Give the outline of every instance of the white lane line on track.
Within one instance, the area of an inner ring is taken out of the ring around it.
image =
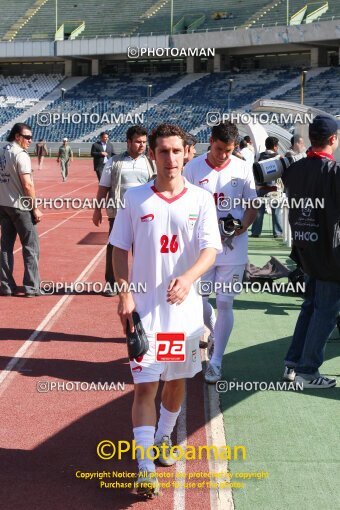
[[[177,427],[177,445],[183,447],[181,448],[185,451],[187,444],[187,401],[186,397],[187,391],[185,391],[185,397],[181,407],[181,412],[178,418]],[[185,488],[174,488],[174,510],[185,510]],[[183,483],[186,482],[186,478],[183,475],[177,478],[177,474],[186,472],[186,462],[185,458],[176,462],[176,468],[175,477],[174,481]]]
[[[2,385],[0,391],[0,395],[4,392],[8,385],[7,384],[3,384],[5,381],[33,343],[38,338],[42,331],[48,331],[48,326],[51,326],[51,323],[66,302],[65,306],[69,304],[74,296],[72,295],[65,295],[59,300],[48,313],[35,330],[14,355],[0,375],[0,386]],[[94,270],[102,255],[106,249],[106,245],[100,249],[100,250],[76,279],[74,281],[82,281],[83,279],[88,277],[92,270]],[[32,299],[44,299],[44,297],[38,297]],[[36,346],[40,344],[36,344]]]
[[[44,188],[37,188],[36,191],[37,193],[41,193],[41,192],[46,190],[47,189],[54,188],[55,186],[59,186],[62,181],[59,181],[54,184],[49,185],[51,186],[47,186]],[[92,181],[94,182],[90,182],[83,186],[81,186],[81,187],[71,191],[68,192],[70,193],[74,193],[72,192],[77,191],[83,188],[86,188],[86,186],[90,186],[91,184],[95,184],[99,181]],[[66,195],[61,195],[64,196]]]
[[[91,182],[85,185],[75,189],[63,194],[64,195],[60,195],[56,198],[62,198],[73,193],[89,186],[94,184],[94,182]]]
[[[204,391],[205,427],[208,446],[226,446],[226,441],[223,417],[220,407],[219,394],[217,393],[215,385],[209,385],[204,382]],[[231,488],[217,489],[210,488],[210,510],[234,510],[234,503]],[[228,471],[228,462],[219,460],[209,459],[208,461],[210,473],[220,473]],[[222,478],[212,478],[211,481],[220,482],[230,482],[229,478],[226,476]],[[202,362],[208,360],[207,351],[201,350],[202,356]]]
[[[66,222],[74,217],[81,212],[83,212],[83,210],[79,210],[79,211],[67,218],[50,229],[38,235],[39,238],[42,237],[48,233],[58,228]],[[94,183],[90,183],[86,185],[78,188],[67,193],[58,197],[58,198],[62,198],[67,195],[88,186]],[[12,253],[14,254],[22,250],[22,248],[21,246]],[[55,213],[49,213],[52,214],[57,214]]]
[[[82,212],[82,210],[80,210],[75,213],[61,222],[56,225],[48,230],[38,235],[39,238],[56,229],[60,226]],[[13,253],[14,254],[22,250],[22,246],[18,247]]]

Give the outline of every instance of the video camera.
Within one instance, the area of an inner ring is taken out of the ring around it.
[[[282,176],[283,172],[293,163],[297,161],[304,156],[300,154],[295,156],[283,157],[277,156],[273,158],[254,163],[253,166],[253,172],[256,184],[261,185],[269,182],[274,181]]]

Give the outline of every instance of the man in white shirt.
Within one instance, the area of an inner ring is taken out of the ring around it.
[[[244,136],[243,140],[247,143],[247,147],[255,154],[255,149],[252,143],[252,141],[249,135],[245,135],[247,136]]]
[[[211,267],[221,246],[214,203],[209,193],[190,184],[181,176],[185,152],[185,132],[177,126],[163,123],[149,135],[150,153],[157,166],[157,176],[155,180],[137,188],[129,190],[125,195],[125,208],[119,209],[109,240],[113,247],[113,260],[116,279],[120,286],[129,283],[145,282],[147,289],[146,293],[121,292],[118,310],[125,334],[127,321],[133,330],[132,311],[137,310],[149,340],[149,350],[143,357],[129,361],[135,385],[132,415],[134,437],[137,445],[146,449],[155,443],[160,452],[159,461],[165,465],[172,465],[176,459],[168,455],[171,447],[170,437],[180,412],[185,390],[185,379],[192,377],[201,370],[199,350],[199,341],[204,330],[202,303],[196,284],[201,275]],[[138,463],[140,474],[138,481],[138,493],[149,496],[158,492],[158,482],[154,475],[155,469],[153,461],[147,458],[142,459],[139,451]],[[183,359],[177,362],[158,359],[161,352],[160,335],[166,333],[170,345],[175,335],[180,335]],[[162,393],[162,401],[157,431],[155,436],[156,413],[155,400],[160,378],[165,381]],[[134,252],[130,281],[128,274],[128,253],[133,243]],[[142,483],[149,485],[144,490]]]
[[[239,145],[240,147],[240,152],[243,157],[247,163],[248,163],[252,166],[254,162],[255,155],[253,150],[248,146],[247,142],[243,139],[244,140],[241,140]]]
[[[294,134],[291,139],[291,146],[289,150],[285,153],[285,157],[290,157],[294,156],[296,158],[295,161],[297,160],[296,156],[305,157],[306,157],[306,149],[303,138],[302,136],[298,134]]]
[[[109,235],[110,235],[118,207],[123,203],[125,192],[128,189],[145,183],[151,179],[155,172],[152,162],[145,154],[147,131],[143,126],[136,125],[129,128],[126,133],[127,141],[127,150],[121,154],[111,157],[107,162],[101,174],[97,195],[97,206],[93,214],[93,222],[97,227],[102,223],[101,202],[109,197],[113,200],[115,207],[111,206],[106,208],[109,221]],[[111,297],[115,295],[114,286],[115,281],[112,264],[112,246],[108,243],[107,248],[106,259],[105,280],[107,283],[103,295],[107,297]]]
[[[203,298],[204,322],[210,332],[208,347],[211,357],[210,362],[205,374],[205,381],[212,384],[217,382],[222,377],[222,358],[233,327],[233,299],[240,287],[236,282],[242,282],[244,270],[248,259],[248,239],[247,230],[256,217],[256,209],[252,207],[251,203],[257,196],[251,167],[248,163],[232,155],[238,135],[237,127],[229,121],[213,127],[210,142],[211,147],[209,152],[200,156],[185,166],[184,175],[190,182],[210,192],[214,197],[218,212],[218,218],[224,218],[231,214],[233,218],[242,222],[242,228],[236,231],[233,239],[228,239],[222,234],[224,249],[216,258],[215,266],[202,276],[202,282],[208,282],[208,285],[202,285],[202,290],[207,289],[206,293]],[[215,285],[216,291],[216,302],[218,315],[216,320],[214,311],[208,299]]]

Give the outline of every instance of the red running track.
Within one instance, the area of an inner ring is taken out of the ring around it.
[[[147,505],[149,509],[159,508],[181,510],[191,507],[207,510],[211,508],[209,489],[163,489],[161,498],[145,501],[141,500],[128,489],[100,489],[98,479],[88,480],[75,478],[76,471],[91,472],[104,471],[135,472],[136,464],[130,459],[104,461],[97,457],[96,448],[100,441],[107,439],[113,442],[132,439],[130,411],[132,403],[133,389],[124,340],[116,311],[118,298],[106,298],[100,295],[84,293],[77,295],[53,295],[30,299],[22,297],[0,297],[0,395],[1,399],[0,436],[0,499],[3,510],[94,510],[141,508]],[[39,228],[41,247],[40,267],[42,280],[69,282],[78,281],[80,276],[86,282],[103,281],[107,232],[107,220],[97,229],[91,222],[92,210],[53,210],[46,210]],[[91,160],[77,160],[72,164],[68,182],[62,183],[58,165],[52,160],[47,160],[44,169],[34,173],[38,196],[48,198],[62,197],[93,198],[98,187]],[[204,400],[202,375],[188,382],[187,410],[178,427],[178,440],[185,439],[189,445],[206,445]],[[116,391],[57,391],[39,392],[47,383],[72,384],[72,380],[85,383],[113,382],[126,388]],[[207,461],[189,461],[170,468],[157,467],[158,473],[172,473],[170,480],[174,482],[176,470],[190,472],[200,471],[209,472]],[[17,243],[15,259],[15,279],[21,284],[23,269],[20,244]]]

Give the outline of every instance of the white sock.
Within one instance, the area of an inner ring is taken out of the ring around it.
[[[208,301],[209,297],[203,297],[203,313],[204,323],[205,325],[209,330],[212,336],[213,338],[214,336],[214,331],[216,322],[216,318],[214,310],[212,306]]]
[[[155,443],[161,442],[163,436],[167,436],[170,438],[172,432],[174,428],[179,414],[180,414],[181,406],[177,412],[171,412],[166,409],[161,402],[160,411],[160,416],[155,437]]]
[[[139,471],[155,472],[155,466],[153,461],[147,458],[146,452],[147,448],[153,445],[154,441],[155,427],[153,426],[141,426],[133,428],[134,438],[136,442],[136,446],[142,446],[144,449],[144,458],[143,460],[141,450],[137,449],[137,457],[138,467]]]
[[[219,301],[217,297],[217,307],[218,313],[215,328],[215,334],[214,351],[210,363],[220,368],[222,364],[222,360],[233,326],[234,322],[234,318],[232,306],[233,306],[233,301],[229,302],[223,301]]]

